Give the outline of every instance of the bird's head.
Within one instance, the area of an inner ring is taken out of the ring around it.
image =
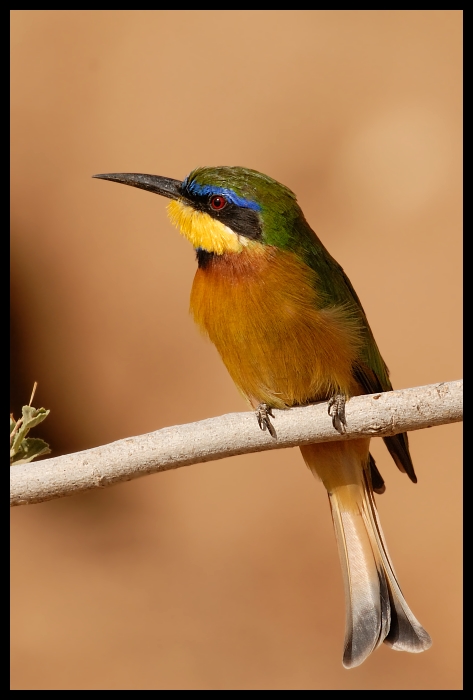
[[[102,174],[93,177],[113,181],[147,190],[171,199],[167,209],[171,220],[196,249],[219,255],[228,252],[240,252],[250,245],[271,245],[281,247],[290,246],[290,240],[294,235],[295,223],[304,219],[295,196],[288,188],[269,177],[256,171],[240,167],[222,167],[198,167],[182,181],[151,175],[126,173]]]

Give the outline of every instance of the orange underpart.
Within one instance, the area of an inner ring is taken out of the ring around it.
[[[216,346],[234,382],[253,405],[262,402],[281,408],[327,398],[336,393],[351,395],[361,393],[352,376],[352,364],[358,353],[360,342],[359,327],[347,308],[322,306],[322,300],[317,296],[314,272],[293,253],[272,247],[253,244],[240,252],[214,256],[207,266],[197,270],[191,294],[191,312],[196,322]]]

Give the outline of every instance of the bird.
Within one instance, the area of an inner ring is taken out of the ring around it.
[[[258,425],[276,438],[272,411],[327,401],[328,418],[339,433],[346,430],[345,404],[351,397],[392,390],[388,368],[383,360],[359,298],[341,266],[333,258],[307,222],[292,190],[257,170],[237,166],[197,167],[183,180],[138,173],[97,174],[93,177],[143,189],[170,199],[167,210],[171,221],[195,248],[197,267],[190,298],[190,312],[200,329],[213,342],[238,390],[256,413]],[[369,450],[369,437],[300,446],[303,458],[311,472],[320,479],[327,490],[342,570],[345,598],[345,635],[342,665],[348,669],[360,665],[382,642],[395,650],[418,653],[431,647],[431,638],[411,612],[400,589],[382,531],[374,497],[385,490],[384,481]],[[406,432],[383,438],[397,467],[417,483]]]

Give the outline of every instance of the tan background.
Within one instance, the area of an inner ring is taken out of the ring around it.
[[[200,338],[188,315],[188,297],[195,266],[193,250],[168,223],[163,198],[90,178],[93,173],[121,171],[153,173],[181,179],[198,165],[243,165],[268,173],[296,191],[305,214],[357,288],[397,388],[460,378],[461,80],[461,13],[457,11],[213,11],[13,11],[12,18],[12,266],[13,410],[27,402],[33,379],[40,381],[36,404],[51,408],[51,417],[38,433],[49,440],[56,455],[135,434],[245,408],[211,345]],[[12,687],[16,689],[457,689],[461,687],[460,425],[423,431],[410,435],[419,484],[415,487],[393,466],[380,440],[373,446],[389,488],[379,502],[383,526],[405,595],[434,640],[432,650],[419,656],[395,653],[383,645],[361,668],[346,672],[341,665],[344,623],[342,583],[326,494],[306,470],[298,450],[236,458],[150,477],[103,491],[12,511]]]

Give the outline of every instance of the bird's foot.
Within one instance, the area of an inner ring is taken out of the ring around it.
[[[255,411],[258,424],[261,430],[264,431],[267,429],[271,436],[271,437],[276,438],[276,432],[270,420],[270,417],[274,418],[271,407],[270,407],[265,403],[260,403]]]
[[[333,427],[341,434],[346,433],[346,421],[345,412],[346,396],[339,394],[335,394],[328,402],[328,413],[332,418]]]

